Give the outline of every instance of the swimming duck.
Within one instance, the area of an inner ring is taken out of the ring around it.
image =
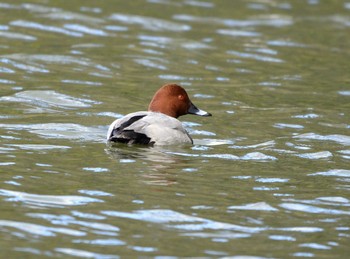
[[[211,114],[205,111],[198,109],[190,100],[187,93],[184,88],[176,84],[166,84],[159,89],[152,98],[147,111],[141,111],[128,114],[121,118],[114,121],[109,127],[107,135],[107,142],[117,142],[131,144],[158,145],[191,144],[193,144],[193,140],[185,129],[182,124],[177,118],[182,115],[191,114],[202,116],[211,116]]]

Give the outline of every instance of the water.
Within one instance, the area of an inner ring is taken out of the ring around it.
[[[319,258],[347,258],[349,253],[350,223],[350,185],[349,84],[350,4],[345,1],[198,1],[137,0],[133,1],[26,1],[1,1],[0,6],[0,119],[1,155],[0,208],[0,258],[70,257],[91,258],[150,257],[162,256],[187,257]],[[184,86],[196,105],[213,114],[210,118],[187,116],[180,118],[196,142],[193,147],[167,147],[153,148],[122,146],[110,149],[104,141],[108,125],[115,119],[127,113],[145,109],[153,94],[161,85],[168,82],[175,82]]]

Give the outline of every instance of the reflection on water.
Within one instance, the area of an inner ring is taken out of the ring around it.
[[[322,257],[347,258],[349,251],[349,161],[350,157],[349,114],[349,4],[345,1],[221,1],[165,0],[44,2],[0,1],[0,138],[1,170],[0,193],[0,252],[9,257],[72,257],[95,258],[144,257],[252,257],[257,258]],[[133,111],[145,110],[153,93],[163,84],[173,82],[183,85],[191,97],[214,115],[210,121],[188,115],[180,119],[194,139],[194,146],[173,147],[109,146],[104,142],[108,125],[113,120]]]
[[[128,213],[115,211],[102,211],[102,214],[115,217],[128,218],[136,220],[140,220],[154,223],[165,224],[170,228],[180,229],[189,231],[212,230],[229,230],[242,232],[247,233],[256,233],[261,231],[264,229],[246,227],[230,224],[218,222],[197,217],[187,215],[169,210],[145,210],[143,211],[137,211],[132,213]],[[242,237],[247,237],[247,235],[235,235],[235,238]]]
[[[163,20],[150,17],[122,14],[112,14],[109,18],[109,19],[128,24],[135,25],[135,24],[140,25],[145,29],[147,30],[158,31],[172,31],[176,32],[181,31],[186,31],[191,29],[191,27],[190,26],[168,21],[167,20]]]
[[[57,106],[61,108],[84,108],[92,106],[88,103],[98,104],[99,103],[90,100],[77,98],[73,98],[69,96],[58,93],[54,91],[40,91],[25,91],[16,93],[14,96],[5,96],[0,98],[0,101],[7,102],[11,102],[26,103],[31,104],[35,106],[41,106],[45,107],[52,106]]]
[[[21,192],[12,191],[1,189],[0,194],[2,196],[6,196],[11,197],[5,200],[10,201],[20,201],[31,205],[42,206],[49,206],[78,205],[82,205],[86,204],[90,202],[102,202],[102,200],[97,199],[88,197],[72,196],[64,196],[42,195],[32,194]]]

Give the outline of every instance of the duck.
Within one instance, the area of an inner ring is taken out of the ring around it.
[[[154,95],[148,107],[148,111],[139,111],[128,114],[121,118],[114,121],[109,127],[107,134],[107,143],[112,143],[137,144],[154,146],[155,145],[170,145],[193,144],[193,140],[182,124],[177,118],[184,115],[189,114],[201,116],[212,116],[212,114],[198,108],[193,104],[184,88],[176,83],[170,83],[162,86]]]

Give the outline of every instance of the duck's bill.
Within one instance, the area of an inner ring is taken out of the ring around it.
[[[189,109],[188,108],[188,113],[191,114],[202,116],[212,116],[212,114],[205,111],[197,108],[192,102]]]

